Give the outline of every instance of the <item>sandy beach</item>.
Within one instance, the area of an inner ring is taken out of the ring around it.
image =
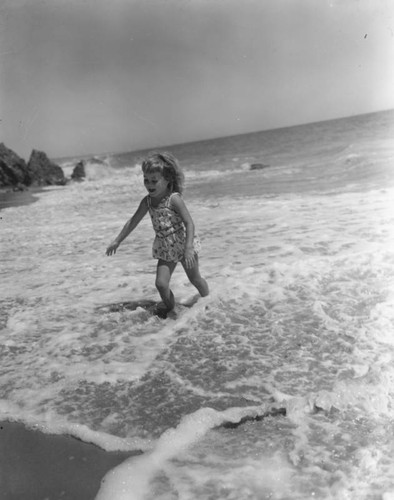
[[[10,207],[17,206],[27,205],[34,202],[38,199],[35,194],[42,191],[40,187],[27,190],[23,191],[12,191],[9,189],[0,189],[0,210]]]
[[[131,453],[119,452],[107,452],[91,444],[85,443],[70,436],[45,434],[39,431],[27,429],[24,425],[18,423],[3,421],[0,425],[0,500],[53,500],[57,499],[68,500],[93,500],[98,492],[101,481],[106,472],[123,461]]]

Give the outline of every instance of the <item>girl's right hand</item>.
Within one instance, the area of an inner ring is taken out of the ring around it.
[[[108,246],[106,250],[106,254],[107,256],[111,256],[111,255],[116,253],[117,247],[118,249],[119,243],[115,241]]]

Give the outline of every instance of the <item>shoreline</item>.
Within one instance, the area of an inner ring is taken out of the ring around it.
[[[4,188],[0,188],[0,211],[6,208],[27,205],[36,202],[39,198],[34,195],[45,191],[41,186],[36,188],[31,188],[21,191],[14,191]]]
[[[46,434],[40,431],[27,428],[24,424],[5,420],[0,422],[0,488],[2,500],[37,500],[61,498],[63,500],[94,500],[98,492],[103,478],[107,472],[131,456],[140,454],[142,452],[108,452],[93,444],[84,442],[68,435]]]
[[[94,500],[100,488],[102,479],[108,471],[115,467],[131,456],[140,454],[140,451],[120,452],[108,452],[91,443],[87,443],[69,435],[47,434],[35,429],[30,428],[21,423],[7,420],[0,420],[0,494],[1,500],[37,500],[61,498],[63,500]],[[3,209],[31,204],[39,200],[37,194],[45,192],[44,187],[34,187],[21,191],[14,191],[4,188],[0,188],[0,213]]]

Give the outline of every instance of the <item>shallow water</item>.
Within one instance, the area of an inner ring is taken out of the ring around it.
[[[150,257],[153,232],[147,218],[109,259],[104,250],[145,195],[138,163],[140,153],[108,157],[108,167],[88,167],[88,181],[45,192],[36,204],[2,210],[0,333],[0,415],[52,432],[69,433],[108,449],[145,450],[106,477],[98,499],[216,499],[313,498],[330,499],[389,499],[394,495],[393,384],[394,255],[393,112],[173,147],[184,166],[187,180],[186,201],[202,238],[201,268],[210,285],[211,295],[190,308],[178,306],[178,318],[158,319],[142,308],[109,312],[106,305],[128,301],[158,300],[154,285],[155,263]],[[196,295],[180,267],[173,276],[173,288],[179,304],[189,301]],[[250,172],[247,164],[259,162],[271,165],[267,169]]]

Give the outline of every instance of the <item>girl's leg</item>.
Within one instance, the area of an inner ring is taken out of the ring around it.
[[[156,282],[155,284],[163,302],[169,311],[173,309],[175,305],[175,299],[173,294],[169,286],[170,280],[177,263],[172,262],[167,262],[160,259],[159,260],[157,265]]]
[[[202,297],[209,295],[209,288],[207,283],[205,279],[200,275],[199,266],[198,256],[196,253],[195,258],[195,262],[193,268],[187,268],[183,260],[182,263],[184,269],[189,280],[197,289]]]

